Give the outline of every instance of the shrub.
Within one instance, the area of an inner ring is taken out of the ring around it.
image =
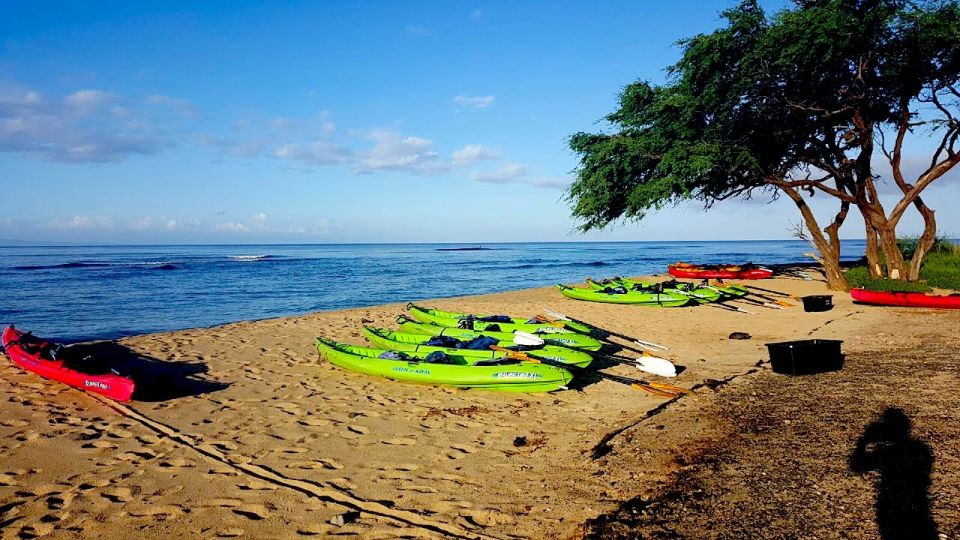
[[[926,292],[930,291],[930,287],[923,281],[911,282],[901,280],[883,279],[874,279],[869,276],[869,272],[866,266],[857,266],[849,269],[845,274],[849,285],[853,288],[864,288],[869,290],[890,292],[894,291],[913,292]]]

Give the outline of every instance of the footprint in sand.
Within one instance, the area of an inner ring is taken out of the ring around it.
[[[469,521],[482,527],[489,527],[514,523],[514,518],[500,510],[492,509],[483,509],[464,512],[461,512],[461,516],[465,517]]]
[[[329,426],[330,422],[321,418],[317,418],[309,416],[296,421],[302,426],[316,427],[321,426]]]
[[[30,525],[24,526],[20,531],[20,537],[33,538],[43,537],[49,535],[54,531],[55,525],[51,523],[38,522]]]
[[[170,459],[161,461],[159,465],[163,468],[185,468],[194,467],[197,465],[192,460],[180,458]]]
[[[383,444],[390,445],[407,446],[416,444],[416,439],[409,437],[399,437],[379,441]]]
[[[307,536],[319,536],[328,534],[330,527],[329,525],[313,523],[314,524],[306,524],[298,526],[296,530],[298,535]]]
[[[15,494],[22,497],[40,497],[53,494],[58,494],[62,489],[61,487],[55,484],[37,484],[17,490]]]
[[[161,517],[165,519],[170,518],[174,518],[185,513],[182,507],[175,505],[151,505],[145,507],[128,511],[129,515],[135,517]]]
[[[341,477],[329,481],[330,484],[340,489],[350,491],[355,490],[359,487],[352,483],[346,478]]]
[[[68,508],[71,504],[75,496],[75,494],[71,492],[65,492],[67,493],[62,493],[52,496],[47,499],[47,505],[49,510],[62,510]]]
[[[16,479],[16,474],[8,472],[3,472],[5,473],[0,473],[0,487],[13,486],[19,485]]]
[[[398,490],[405,491],[411,491],[419,493],[436,493],[439,491],[437,489],[431,486],[423,485],[409,485],[407,486],[401,486]]]
[[[476,449],[470,446],[466,445],[461,445],[457,444],[451,446],[451,451],[447,453],[447,457],[454,460],[463,458],[470,454],[475,453]]]
[[[103,487],[110,485],[110,480],[103,478],[95,478],[79,484],[79,489],[86,490]]]
[[[270,512],[265,505],[258,504],[244,504],[231,509],[234,513],[252,520],[261,520],[270,516]]]
[[[275,491],[279,488],[275,485],[257,480],[251,480],[248,482],[237,484],[238,488],[245,491]]]
[[[236,451],[239,447],[235,442],[231,441],[212,441],[211,444],[221,450],[228,451]]]
[[[126,487],[116,487],[105,489],[101,492],[101,496],[113,502],[118,503],[127,502],[133,499],[133,494],[131,489]]]
[[[230,498],[216,498],[203,501],[200,506],[203,507],[211,507],[234,508],[240,507],[243,503],[242,499]]]
[[[352,433],[358,435],[365,435],[369,433],[370,429],[366,427],[358,425],[348,425],[347,430]]]
[[[96,449],[103,450],[108,449],[110,450],[118,448],[118,445],[108,441],[104,440],[96,440],[82,445],[82,448],[91,449]]]
[[[240,473],[236,470],[232,468],[228,467],[224,465],[218,465],[207,470],[206,474],[212,476],[239,476]]]
[[[383,480],[410,480],[412,476],[408,473],[400,471],[386,471],[377,476]]]
[[[137,440],[144,444],[156,444],[163,440],[155,435],[148,434],[142,435],[137,435]]]

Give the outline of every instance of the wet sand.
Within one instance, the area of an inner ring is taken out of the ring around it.
[[[533,315],[548,307],[613,330],[670,346],[669,356],[685,369],[670,383],[694,389],[694,393],[671,402],[608,380],[552,394],[510,394],[399,383],[344,371],[320,359],[312,343],[317,334],[362,345],[361,324],[391,327],[404,306],[393,304],[133,337],[97,346],[135,367],[148,382],[139,382],[146,391],[119,411],[102,400],[22,371],[6,360],[0,364],[0,446],[0,518],[4,536],[221,537],[293,538],[310,536],[415,537],[567,537],[581,535],[586,521],[616,511],[624,501],[660,492],[684,465],[675,459],[687,448],[701,447],[725,433],[724,424],[705,414],[723,394],[769,372],[765,342],[814,337],[843,339],[848,356],[876,347],[878,339],[910,340],[916,326],[891,326],[904,310],[854,306],[847,295],[835,293],[833,311],[807,314],[799,307],[777,310],[744,305],[754,316],[704,306],[666,309],[586,303],[563,298],[553,287],[478,296],[416,301],[423,305],[458,311]],[[800,295],[824,293],[822,282],[783,278],[761,281],[760,286]],[[658,380],[627,365],[607,368],[612,373]],[[912,315],[939,325],[941,312],[914,309]],[[748,332],[752,340],[729,340],[730,332]]]

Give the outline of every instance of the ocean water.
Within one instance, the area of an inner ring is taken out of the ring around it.
[[[37,335],[67,342],[118,337],[327,310],[433,298],[475,294],[582,281],[586,276],[601,277],[662,273],[671,262],[751,262],[767,264],[805,262],[810,247],[802,241],[735,241],[713,242],[536,243],[482,244],[483,249],[453,250],[477,245],[423,244],[343,245],[65,246],[0,246],[0,325],[12,323]],[[863,241],[844,241],[843,260],[859,259],[864,249]]]

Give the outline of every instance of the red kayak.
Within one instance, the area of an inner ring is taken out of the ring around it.
[[[733,265],[699,265],[684,263],[677,263],[668,266],[668,271],[672,276],[680,278],[707,279],[764,279],[773,276],[773,270],[762,267],[750,265],[741,266]]]
[[[129,401],[133,393],[135,384],[132,379],[118,375],[112,372],[102,373],[87,373],[80,371],[83,361],[77,362],[56,358],[59,349],[56,345],[18,330],[11,325],[2,332],[2,344],[7,354],[16,364],[25,369],[36,373],[43,377],[61,382],[91,392],[97,393],[118,401]]]
[[[851,290],[851,295],[856,302],[870,304],[886,306],[917,307],[924,307],[954,309],[960,309],[960,295],[939,296],[913,292],[889,292],[875,291],[856,288]]]

